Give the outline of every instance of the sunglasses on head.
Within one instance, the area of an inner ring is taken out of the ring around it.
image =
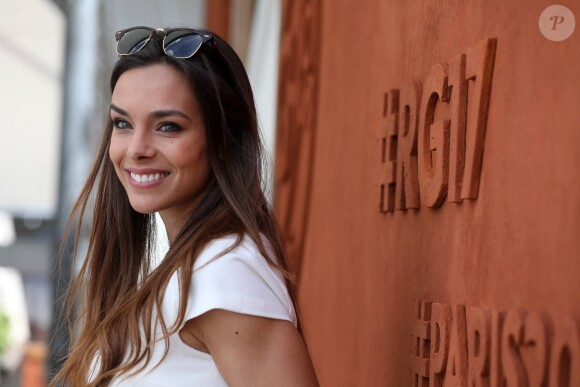
[[[163,41],[162,46],[166,55],[176,58],[186,59],[192,57],[200,48],[206,42],[212,42],[215,46],[215,40],[211,34],[201,30],[186,28],[156,29],[148,27],[138,26],[116,32],[115,37],[117,41],[117,51],[118,55],[131,55],[141,50],[151,39],[155,34],[163,34]]]

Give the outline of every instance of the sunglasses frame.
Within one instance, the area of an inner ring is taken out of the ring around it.
[[[191,28],[159,28],[155,29],[150,27],[142,26],[136,26],[115,32],[115,38],[117,42],[116,51],[119,56],[125,56],[134,54],[139,51],[148,44],[153,36],[157,34],[163,34],[163,38],[162,47],[165,54],[171,57],[182,59],[186,59],[190,58],[196,54],[204,43],[209,42],[216,48],[217,48],[213,35],[205,31]],[[183,57],[169,54],[166,50],[166,42],[165,40],[169,34],[177,31],[184,31],[195,34],[200,36],[202,40],[200,45],[194,51],[191,55]],[[150,32],[148,37],[142,45],[137,51],[123,54],[119,53],[119,43],[125,34],[131,31],[137,30],[142,29]]]

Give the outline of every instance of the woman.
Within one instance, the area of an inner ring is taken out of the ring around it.
[[[261,189],[261,147],[252,92],[243,65],[233,50],[221,39],[204,30],[178,29],[155,30],[144,26],[117,32],[117,50],[120,56],[111,77],[111,113],[95,163],[73,212],[82,218],[92,192],[96,191],[88,253],[72,289],[68,310],[81,292],[85,294],[78,337],[63,368],[56,379],[74,386],[317,386],[316,377],[299,328],[291,282],[274,217]],[[170,250],[157,268],[150,268],[155,233],[154,212],[161,214],[170,243]]]

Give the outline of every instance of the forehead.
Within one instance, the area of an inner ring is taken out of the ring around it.
[[[112,103],[128,111],[135,110],[146,110],[150,111],[164,109],[198,110],[198,105],[196,97],[192,90],[190,85],[183,75],[169,65],[165,64],[154,65],[127,70],[119,78],[112,93]]]

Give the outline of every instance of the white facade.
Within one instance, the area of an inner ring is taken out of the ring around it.
[[[65,18],[54,3],[46,0],[3,0],[0,4],[0,118],[0,194],[0,209],[17,216],[28,216],[38,218],[48,218],[53,216],[57,206],[60,132],[62,96],[61,92],[65,42]]]

